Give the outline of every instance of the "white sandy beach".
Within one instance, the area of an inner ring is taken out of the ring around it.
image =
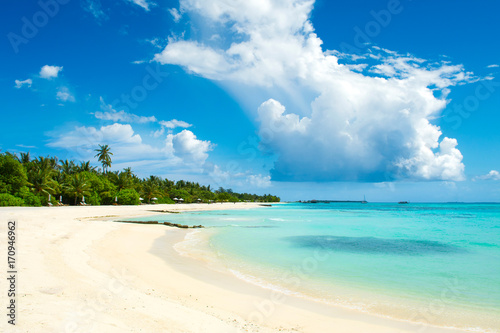
[[[202,261],[180,255],[172,248],[190,231],[158,225],[144,225],[112,222],[109,218],[158,215],[150,210],[193,210],[249,208],[258,204],[246,204],[109,206],[87,207],[0,208],[1,236],[4,256],[2,268],[4,277],[7,273],[6,255],[7,221],[13,219],[17,220],[17,259],[18,273],[16,326],[9,325],[5,313],[0,324],[0,332],[242,332],[368,332],[372,333],[421,332],[435,333],[459,331],[424,326],[382,318],[277,293],[240,280],[229,273],[212,270]],[[2,276],[0,287],[2,308],[6,314],[8,281]]]

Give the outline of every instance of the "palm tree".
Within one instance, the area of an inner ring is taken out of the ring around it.
[[[47,195],[56,193],[57,182],[51,178],[51,174],[48,170],[37,167],[28,174],[29,187],[35,192],[33,193]]]
[[[58,158],[56,157],[51,157],[49,156],[45,157],[41,157],[41,156],[37,159],[35,160],[38,165],[41,169],[47,170],[49,169],[55,172],[58,167],[57,165],[58,161]]]
[[[27,162],[29,160],[29,156],[21,156],[26,162],[28,166],[27,171],[28,180],[29,184],[28,185],[34,193],[48,196],[49,194],[53,194],[57,191],[58,185],[57,181],[53,177],[57,175],[56,166],[57,168],[57,158],[45,157],[40,157],[31,161],[32,162]]]
[[[108,167],[111,167],[111,163],[112,163],[110,155],[114,155],[110,151],[110,149],[108,145],[99,145],[100,148],[94,150],[98,153],[93,157],[98,157],[98,161],[102,163],[104,173],[106,173]]]
[[[29,150],[27,153],[21,152],[19,157],[18,158],[16,154],[16,158],[21,164],[26,165],[31,161],[31,158]]]
[[[151,199],[155,197],[160,195],[161,193],[158,188],[158,187],[155,183],[150,180],[148,180],[143,183],[141,194],[144,198],[148,200],[148,203],[150,203]]]
[[[133,173],[131,167],[126,167],[128,168],[124,168],[123,171],[127,176],[128,177],[132,178]]]
[[[70,194],[75,196],[75,206],[77,203],[78,197],[82,197],[86,195],[89,196],[90,194],[91,186],[87,181],[87,180],[83,175],[79,174],[75,174],[70,177],[69,182],[64,185],[66,192]]]
[[[128,172],[126,171],[118,173],[118,171],[110,173],[109,172],[108,176],[113,183],[117,186],[118,190],[119,191],[123,189],[126,189],[131,187],[132,183],[132,178]]]
[[[74,161],[72,159],[71,161],[66,159],[67,160],[62,160],[58,163],[60,163],[59,169],[63,172],[61,173],[69,175],[76,172],[76,166]]]
[[[80,172],[86,171],[89,172],[95,172],[96,168],[92,166],[90,166],[90,161],[82,161],[79,166],[76,166],[77,171]]]

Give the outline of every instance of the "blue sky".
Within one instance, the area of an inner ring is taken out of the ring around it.
[[[279,194],[284,200],[313,199],[361,199],[365,194],[368,201],[500,201],[500,135],[498,129],[500,122],[500,26],[496,17],[500,7],[496,1],[362,1],[291,0],[287,1],[188,0],[174,1],[144,0],[43,0],[39,2],[9,2],[1,15],[3,40],[0,79],[2,118],[1,151],[29,152],[33,155],[55,155],[62,159],[89,160],[97,166],[93,150],[100,144],[109,144],[114,155],[112,171],[129,166],[143,178],[153,173],[173,180],[186,179],[242,191]]]

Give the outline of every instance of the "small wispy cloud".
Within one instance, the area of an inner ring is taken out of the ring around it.
[[[173,120],[166,121],[162,120],[157,122],[161,125],[161,129],[152,132],[151,135],[155,138],[161,137],[165,132],[166,127],[168,130],[168,134],[172,134],[173,130],[176,128],[188,128],[192,126],[193,125],[186,122],[175,119],[171,119]]]
[[[128,113],[122,110],[121,111],[107,112],[102,112],[98,111],[94,114],[97,119],[106,120],[117,122],[136,123],[141,123],[156,122],[156,117],[154,116],[147,117],[143,116],[139,116],[134,114]]]
[[[157,122],[156,116],[145,117],[147,116],[140,116],[130,113],[125,112],[124,110],[118,111],[113,108],[112,105],[106,104],[103,98],[100,96],[101,110],[103,111],[98,111],[93,114],[97,119],[113,121],[114,122],[140,123]]]
[[[27,79],[22,81],[18,80],[15,80],[15,88],[19,89],[23,87],[24,86],[28,88],[31,87],[32,83],[32,81],[31,79]]]
[[[72,95],[67,87],[61,87],[57,92],[56,96],[58,100],[62,101],[63,102],[75,102],[75,97]]]
[[[156,38],[154,38],[146,41],[150,43],[150,44],[158,48],[159,48],[163,49],[168,43],[168,39]]]
[[[488,65],[487,68],[496,68],[500,67],[500,65],[496,64],[490,64],[492,65]]]
[[[150,11],[150,8],[156,6],[156,3],[152,2],[153,1],[143,0],[128,0],[128,1],[137,5],[141,7],[147,11]]]
[[[192,124],[190,124],[184,121],[176,120],[178,119],[172,119],[174,120],[166,121],[160,121],[159,124],[166,128],[173,129],[178,127],[183,128],[188,128],[192,126]]]
[[[33,149],[37,148],[36,146],[28,145],[20,144],[16,144],[17,147],[25,148],[29,149]]]
[[[500,174],[499,172],[495,170],[491,170],[488,174],[479,176],[473,178],[474,182],[476,180],[493,180],[497,181],[500,180]]]
[[[182,16],[182,14],[175,8],[170,8],[169,11],[173,18],[175,23],[179,22]]]
[[[157,138],[161,136],[165,133],[165,128],[163,127],[159,130],[153,131],[151,134],[152,137]]]
[[[104,12],[102,9],[102,5],[100,1],[101,0],[84,0],[82,4],[83,9],[87,12],[91,14],[96,20],[99,23],[109,18]]]

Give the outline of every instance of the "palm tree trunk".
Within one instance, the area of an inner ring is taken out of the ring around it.
[[[77,205],[77,195],[75,195],[75,203],[73,204]]]

